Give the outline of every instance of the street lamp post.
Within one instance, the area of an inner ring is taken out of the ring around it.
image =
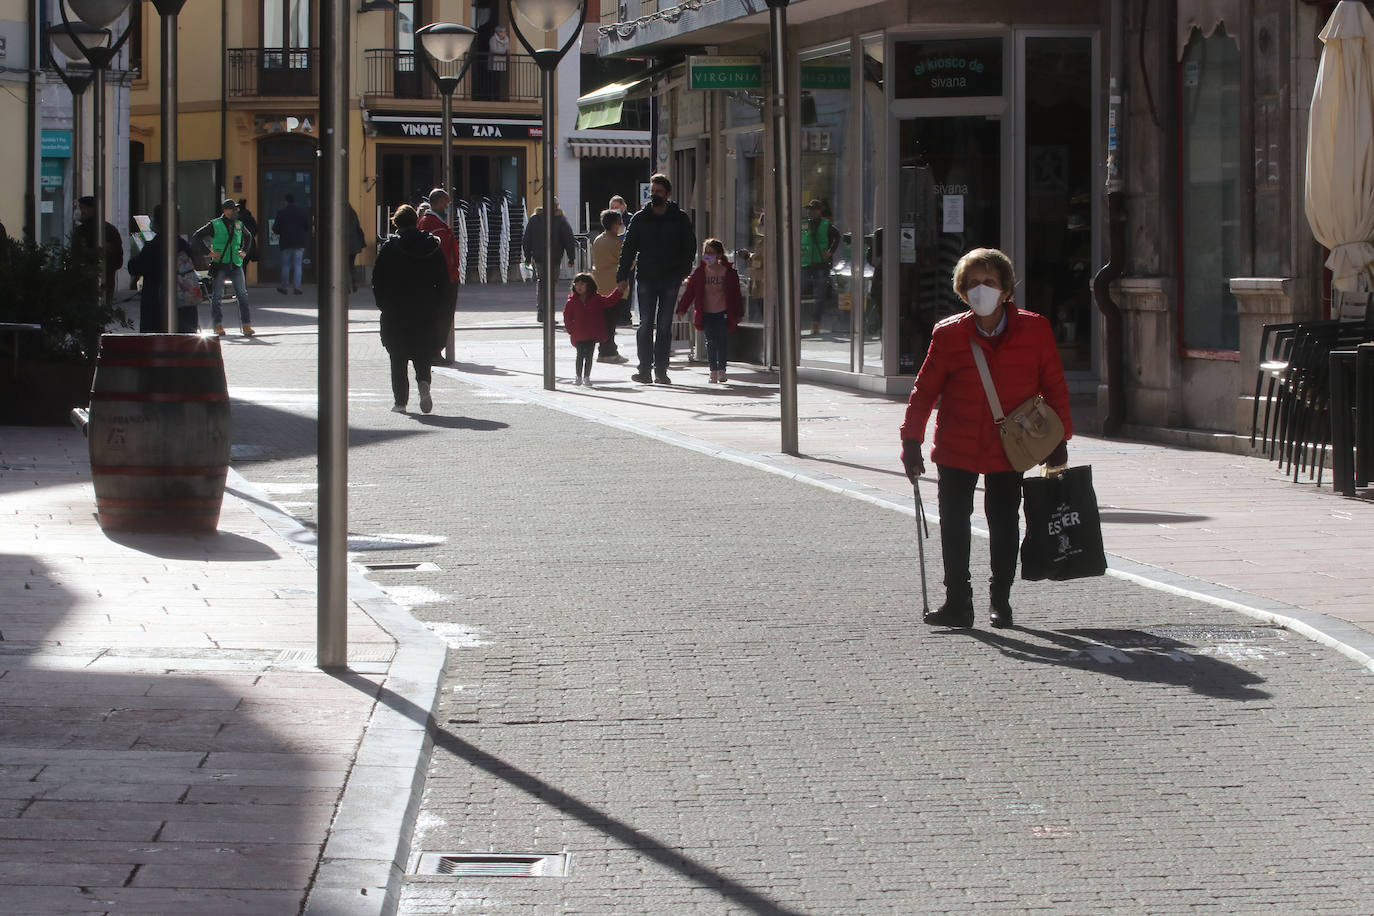
[[[164,239],[161,251],[161,307],[165,315],[167,332],[174,332],[177,328],[177,250],[178,220],[177,197],[178,120],[177,116],[178,78],[178,15],[186,0],[152,0],[161,18],[161,39],[163,74],[160,101],[162,219],[158,231]]]
[[[543,359],[544,389],[554,390],[555,310],[554,282],[557,275],[553,238],[554,198],[554,160],[555,140],[553,136],[555,101],[554,71],[581,33],[587,15],[586,0],[507,0],[507,6],[516,36],[542,71],[543,211],[544,255],[542,269],[544,280],[540,309],[543,315]],[[555,33],[578,15],[577,25],[562,47],[536,49],[527,37],[522,24],[541,42],[551,32]]]
[[[95,73],[87,66],[75,67],[71,62],[85,59],[82,52],[63,27],[48,27],[46,33],[51,45],[69,62],[65,68],[52,59],[53,68],[67,87],[72,97],[73,105],[72,121],[73,125],[72,159],[75,164],[72,189],[74,199],[81,196],[81,162],[84,157],[81,138],[84,115],[81,99],[85,91],[91,84]],[[110,39],[109,31],[93,29],[81,23],[77,23],[72,26],[78,32],[89,36],[89,43],[102,45]]]
[[[456,199],[452,176],[452,95],[471,63],[470,49],[476,34],[475,30],[463,25],[445,22],[428,24],[415,32],[424,53],[420,56],[426,69],[439,88],[441,95],[441,180],[443,189],[450,197],[447,220],[452,234],[455,219]],[[462,58],[463,62],[457,74],[453,76],[439,74],[431,59],[447,64]],[[450,316],[443,357],[451,362],[455,357],[454,327]]]
[[[772,117],[775,160],[774,189],[776,202],[773,234],[778,298],[779,340],[779,372],[781,452],[798,455],[797,366],[798,334],[797,303],[794,294],[793,248],[789,241],[793,225],[792,206],[792,178],[791,121],[787,87],[786,9],[790,0],[766,0],[769,7],[772,66]]]
[[[93,106],[93,171],[95,248],[97,253],[98,275],[97,281],[98,301],[103,303],[106,295],[106,263],[104,239],[105,213],[105,151],[104,146],[105,124],[105,72],[132,32],[132,22],[127,26],[118,40],[108,46],[84,43],[80,37],[82,31],[91,36],[90,30],[78,30],[70,20],[67,13],[68,4],[82,23],[108,35],[110,26],[125,13],[130,0],[67,0],[58,4],[65,32],[90,65],[94,73],[95,96]]]

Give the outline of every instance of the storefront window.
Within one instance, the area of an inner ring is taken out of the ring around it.
[[[1242,230],[1244,194],[1241,125],[1241,56],[1237,41],[1219,29],[1209,38],[1194,30],[1180,65],[1181,206],[1182,224],[1180,259],[1182,267],[1181,325],[1184,346],[1191,350],[1237,350],[1239,341],[1237,306],[1229,287],[1229,278],[1245,275]]]
[[[764,155],[764,135],[761,129],[725,133],[726,227],[721,238],[731,254],[739,273],[745,302],[744,323],[761,325],[764,314],[764,301],[771,286],[769,273],[774,266],[768,261],[765,240],[764,202],[768,187],[769,174]]]
[[[853,235],[857,201],[847,199],[851,172],[841,164],[846,160],[862,161],[862,151],[847,149],[852,103],[850,50],[847,42],[842,48],[801,55],[800,202],[799,224],[800,244],[801,358],[851,365],[854,297],[850,288],[852,272],[848,271],[852,254],[843,244],[846,235],[850,235],[850,249],[862,252],[862,241],[855,245]]]
[[[886,147],[885,127],[886,123],[883,94],[883,38],[879,35],[863,40],[862,78],[864,163],[864,192],[862,214],[866,260],[862,267],[864,279],[862,290],[862,367],[864,371],[881,374],[883,370],[882,359],[883,294],[882,227],[875,225],[876,215],[881,213],[883,186],[877,179],[882,173],[882,154]]]

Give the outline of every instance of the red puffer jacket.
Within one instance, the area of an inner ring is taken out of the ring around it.
[[[563,310],[563,323],[573,343],[592,341],[604,344],[606,335],[604,311],[621,300],[621,291],[617,286],[608,294],[589,293],[585,301],[578,298],[575,293],[570,293]]]
[[[939,400],[931,458],[934,463],[980,473],[1012,471],[1003,451],[1000,438],[969,343],[973,339],[983,348],[1004,414],[1039,393],[1064,422],[1066,440],[1072,436],[1068,391],[1051,326],[1044,317],[1007,303],[1007,325],[1001,334],[989,339],[976,332],[974,314],[970,311],[945,319],[935,326],[929,351],[915,381],[901,430],[901,438],[922,442],[929,415]]]

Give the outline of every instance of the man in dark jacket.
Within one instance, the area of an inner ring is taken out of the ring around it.
[[[284,196],[285,206],[276,213],[273,222],[273,232],[278,235],[281,258],[281,277],[277,291],[285,295],[289,284],[296,294],[302,294],[301,280],[304,252],[309,243],[311,231],[310,217],[306,212],[296,207],[294,195],[288,193]]]
[[[439,331],[439,315],[446,312],[445,296],[448,285],[448,269],[437,238],[417,228],[416,210],[403,204],[393,213],[392,222],[397,231],[380,247],[373,272],[372,283],[376,303],[381,313],[381,340],[390,357],[395,412],[405,413],[409,392],[407,363],[413,363],[422,411],[429,414],[433,406],[430,388],[432,376],[431,366],[444,342]]]
[[[122,237],[114,225],[107,220],[103,228],[103,241],[105,249],[105,257],[104,298],[106,306],[111,306],[116,273],[122,264],[124,251]],[[76,226],[72,235],[73,247],[81,247],[91,252],[93,259],[97,235],[97,231],[94,220],[95,214],[95,198],[91,196],[83,196],[78,200],[78,204],[81,220]]]
[[[633,272],[637,289],[640,317],[637,333],[638,370],[631,379],[644,384],[671,384],[667,371],[671,342],[671,326],[681,283],[690,273],[696,253],[697,243],[691,219],[670,197],[672,185],[667,176],[660,173],[651,177],[649,203],[631,218],[622,246],[616,282],[628,280]]]
[[[522,243],[525,264],[533,264],[537,287],[537,320],[542,324],[546,318],[544,312],[546,301],[544,272],[545,268],[545,216],[541,206],[530,218],[525,228]],[[571,225],[555,201],[555,209],[553,221],[553,231],[554,261],[558,262],[560,254],[566,254],[569,269],[575,268],[576,244]]]

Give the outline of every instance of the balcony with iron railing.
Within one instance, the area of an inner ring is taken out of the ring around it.
[[[230,48],[228,52],[228,81],[227,96],[232,97],[299,97],[318,96],[320,87],[319,74],[319,48]]]
[[[471,54],[472,62],[464,78],[455,89],[454,100],[536,103],[541,100],[541,74],[532,57],[515,54],[494,55],[483,52]],[[422,63],[416,60],[415,52],[390,49],[369,49],[364,52],[363,92],[366,97],[400,99],[438,99],[440,93]],[[436,69],[442,76],[458,75],[462,61],[436,63]]]

